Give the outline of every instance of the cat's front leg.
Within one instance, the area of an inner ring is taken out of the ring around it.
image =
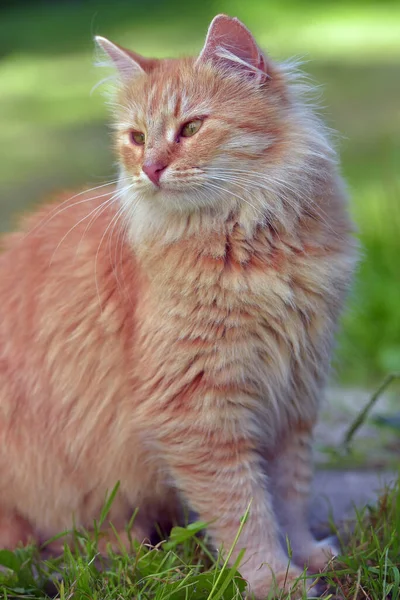
[[[337,555],[338,551],[331,539],[318,542],[311,533],[309,526],[309,508],[310,488],[313,474],[312,463],[312,435],[313,423],[299,423],[290,430],[284,437],[280,437],[273,452],[268,461],[268,471],[274,498],[274,506],[280,525],[282,535],[289,540],[294,563],[302,567],[306,566],[311,572],[316,573],[324,569],[332,556]]]
[[[303,573],[295,567],[288,567],[288,560],[279,541],[278,530],[263,466],[255,445],[251,440],[236,433],[230,435],[218,429],[202,428],[201,424],[173,431],[163,439],[164,454],[176,483],[193,509],[199,514],[200,519],[209,523],[209,531],[216,547],[226,554],[232,547],[243,517],[250,504],[250,512],[239,540],[232,554],[233,562],[241,549],[245,548],[245,554],[239,570],[249,584],[250,590],[256,598],[266,598],[273,589],[289,589],[297,585],[300,596],[304,581],[298,585],[298,579]]]
[[[30,523],[15,512],[6,510],[0,506],[0,549],[8,549],[13,551],[18,546],[22,544],[35,543],[36,540],[34,530]]]

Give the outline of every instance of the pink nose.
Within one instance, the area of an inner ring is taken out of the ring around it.
[[[147,163],[144,163],[142,167],[143,171],[154,184],[158,186],[161,175],[167,166],[166,164],[159,162],[151,162]]]

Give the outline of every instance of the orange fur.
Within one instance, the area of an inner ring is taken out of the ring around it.
[[[250,500],[251,512],[236,550],[247,548],[242,571],[256,597],[263,597],[275,585],[284,585],[287,560],[278,535],[289,534],[297,566],[317,570],[323,567],[329,547],[317,545],[307,527],[307,498],[311,475],[310,442],[327,373],[336,323],[354,267],[356,252],[341,182],[323,126],[303,102],[285,70],[266,59],[240,22],[222,16],[215,18],[200,59],[149,61],[102,40],[121,75],[115,104],[116,146],[121,168],[119,188],[101,188],[96,198],[90,192],[41,209],[22,226],[22,233],[6,237],[0,263],[0,350],[0,545],[11,546],[33,534],[39,541],[75,524],[89,528],[100,510],[107,492],[120,480],[120,488],[109,519],[121,529],[138,506],[137,530],[147,537],[155,519],[179,518],[181,502],[189,504],[207,522],[215,545],[229,549]],[[166,163],[158,188],[141,170],[144,160]],[[205,119],[195,136],[178,140],[180,125],[195,118]],[[132,145],[130,130],[145,132],[146,145]],[[231,32],[237,42],[221,51],[220,42]],[[293,583],[301,570],[292,567],[286,585]],[[16,522],[13,536],[8,524]]]

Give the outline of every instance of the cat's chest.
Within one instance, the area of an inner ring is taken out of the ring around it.
[[[280,240],[274,243],[265,236],[253,240],[226,238],[218,243],[205,239],[203,243],[177,245],[159,256],[158,264],[150,283],[150,292],[157,300],[160,315],[165,311],[166,316],[180,315],[187,325],[208,321],[232,328],[239,319],[244,328],[267,318],[282,317],[287,311],[304,310],[306,298],[324,293],[328,272],[321,272],[321,265],[326,258],[320,253],[302,248],[298,244]],[[319,270],[319,278],[315,277],[315,270]],[[322,270],[328,271],[326,264]]]
[[[259,369],[261,364],[271,363],[289,364],[291,357],[307,341],[309,328],[317,312],[322,310],[320,299],[327,284],[322,277],[316,282],[313,272],[320,261],[319,257],[308,256],[295,245],[288,243],[272,244],[265,236],[252,241],[229,239],[223,244],[182,244],[169,248],[152,262],[147,293],[143,300],[142,326],[147,343],[151,339],[154,350],[152,356],[164,361],[167,351],[171,361],[186,363],[199,361],[207,371],[230,370],[236,368],[239,378],[246,371]]]

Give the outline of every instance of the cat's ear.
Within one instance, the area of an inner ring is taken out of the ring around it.
[[[206,39],[205,44],[195,64],[203,63],[209,61],[213,62],[231,69],[236,69],[257,76],[258,80],[265,81],[268,77],[268,71],[267,60],[257,45],[254,38],[248,29],[236,18],[232,18],[221,13],[214,18],[209,27]]]
[[[152,61],[151,59],[147,59],[135,53],[120,46],[101,36],[96,36],[95,41],[97,45],[111,60],[113,65],[117,70],[122,80],[127,81],[140,74],[144,74],[146,71],[150,70]]]

